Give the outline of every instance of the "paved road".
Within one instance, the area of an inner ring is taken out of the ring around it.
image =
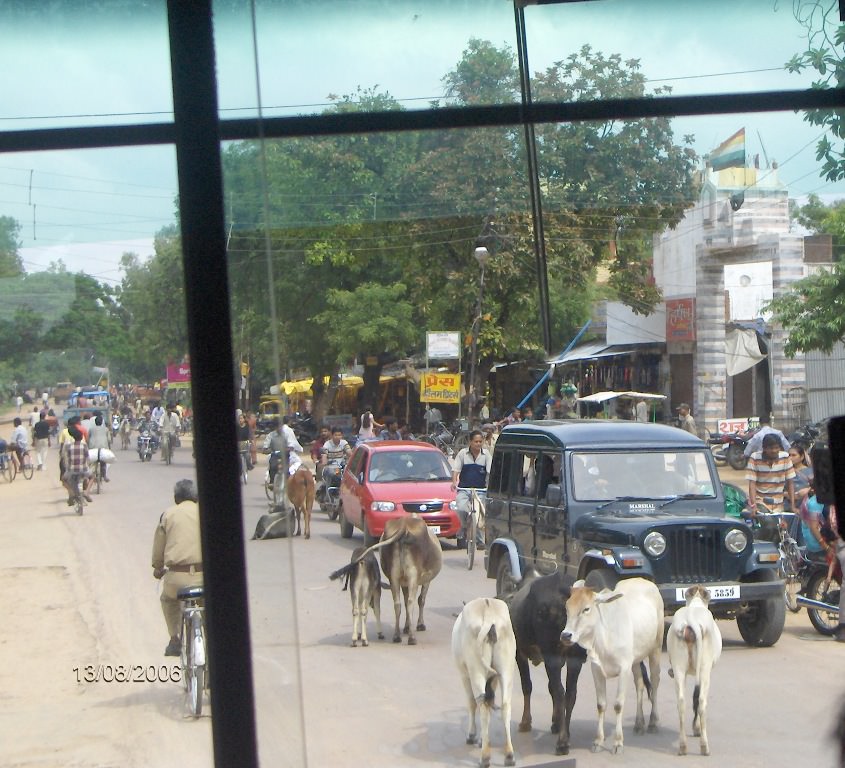
[[[167,639],[149,564],[152,531],[177,479],[193,474],[189,448],[181,448],[173,465],[141,464],[133,452],[119,452],[111,482],[80,519],[63,503],[52,451],[49,471],[0,488],[0,605],[5,624],[0,644],[0,735],[3,766],[211,766],[210,716],[197,721],[184,719],[180,687],[174,683],[77,683],[73,667],[130,665],[156,669],[173,661],[161,655]],[[366,766],[390,768],[476,765],[479,752],[464,745],[463,694],[450,660],[449,637],[456,613],[466,600],[495,591],[480,569],[466,572],[463,554],[446,545],[443,571],[431,589],[426,618],[428,627],[416,647],[374,640],[369,648],[350,648],[351,614],[348,596],[327,574],[347,561],[361,534],[342,541],[336,524],[316,512],[311,540],[246,541],[261,764],[269,766]],[[735,766],[835,765],[834,746],[827,736],[843,687],[839,672],[845,660],[845,647],[815,634],[804,613],[789,617],[786,632],[774,649],[745,648],[732,624],[721,623],[726,649],[714,675],[710,709],[712,759],[689,756],[684,763]],[[674,696],[664,661],[659,697],[662,725],[660,733],[634,737],[632,697],[625,708],[626,751],[622,758],[588,751],[596,721],[590,672],[584,674],[572,726],[573,756],[580,766],[676,766],[677,729]],[[514,735],[518,765],[554,765],[549,702],[542,670],[534,669],[534,733]],[[265,505],[259,468],[252,472],[244,497],[246,533],[250,536]],[[494,721],[494,765],[502,765],[501,725]],[[392,606],[386,594],[382,602],[386,633],[390,637]],[[514,690],[514,723],[520,717],[521,695]]]

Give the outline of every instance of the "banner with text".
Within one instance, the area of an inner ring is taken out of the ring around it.
[[[458,373],[442,373],[426,372],[422,378],[422,390],[420,398],[421,402],[438,403],[460,403],[461,377]]]
[[[191,380],[190,365],[187,363],[181,363],[177,364],[167,365],[166,385],[170,388],[189,388]]]

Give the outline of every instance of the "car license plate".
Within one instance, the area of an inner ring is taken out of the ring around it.
[[[731,600],[740,598],[740,584],[726,585],[715,586],[705,585],[709,591],[711,596],[711,600]],[[687,588],[676,588],[676,601],[684,603],[686,599],[685,594]]]
[[[441,527],[438,525],[430,525],[429,527],[432,532],[436,535],[440,534]]]

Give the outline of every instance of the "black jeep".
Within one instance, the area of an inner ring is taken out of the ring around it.
[[[771,646],[778,641],[785,622],[784,586],[777,573],[778,552],[773,544],[754,540],[750,528],[741,520],[726,515],[724,494],[711,453],[700,439],[674,427],[613,420],[533,421],[506,427],[496,442],[489,482],[486,515],[486,564],[488,577],[496,579],[497,595],[505,594],[515,587],[529,568],[545,574],[561,569],[597,588],[613,587],[620,578],[639,576],[653,580],[659,586],[667,613],[672,613],[684,604],[684,592],[690,584],[707,584],[712,594],[710,607],[717,618],[736,619],[742,638],[751,646]]]

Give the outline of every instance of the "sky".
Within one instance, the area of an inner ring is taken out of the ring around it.
[[[427,107],[430,100],[444,96],[443,76],[456,65],[471,36],[515,47],[513,10],[509,0],[362,0],[353,4],[323,0],[258,0],[256,15],[261,104],[267,116],[321,112],[332,95],[353,94],[358,86],[386,90],[410,109]],[[540,71],[587,44],[604,53],[638,59],[651,87],[670,85],[677,95],[809,87],[812,78],[787,74],[783,63],[806,45],[805,32],[793,17],[793,3],[786,0],[710,0],[706,3],[678,3],[671,0],[598,0],[586,3],[528,7],[525,11],[530,68]],[[37,0],[13,13],[0,9],[0,68],[7,74],[0,110],[0,130],[162,121],[172,117],[165,0],[135,4],[66,0],[65,7],[75,10],[45,30]],[[119,281],[119,257],[127,250],[146,258],[152,251],[153,234],[174,221],[177,183],[175,153],[169,146],[45,153],[0,154],[0,216],[11,216],[20,222],[25,270],[37,271],[60,259],[72,271],[83,269],[106,283]],[[742,127],[746,128],[748,156],[777,161],[793,198],[814,192],[829,200],[845,195],[845,184],[829,184],[819,178],[814,146],[821,132],[792,113],[676,119],[674,135],[695,134],[695,150],[702,155]],[[254,116],[259,102],[251,19],[246,1],[226,0],[215,5],[220,108],[222,117]]]

